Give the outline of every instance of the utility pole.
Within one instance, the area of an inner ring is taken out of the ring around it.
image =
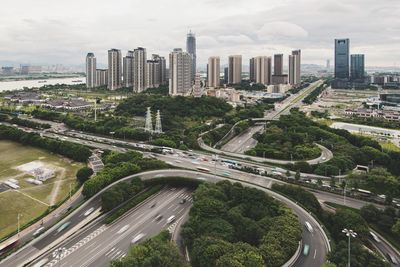
[[[70,183],[69,186],[69,199],[71,202],[71,189],[72,183]]]
[[[350,251],[351,253],[350,246],[350,241],[351,237],[355,238],[357,235],[357,233],[350,229],[346,229],[346,228],[342,230],[342,233],[345,233],[348,238],[348,267],[351,267],[351,256]]]
[[[20,217],[23,215],[19,213],[18,212],[17,219],[17,234],[19,238],[20,230]]]

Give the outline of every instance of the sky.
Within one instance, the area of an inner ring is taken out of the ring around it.
[[[166,56],[174,48],[180,47],[185,49],[187,32],[191,30],[196,34],[198,65],[204,66],[209,56],[221,56],[221,64],[226,64],[228,55],[241,54],[245,63],[250,57],[262,55],[270,56],[276,53],[282,53],[286,56],[294,49],[302,49],[302,63],[324,65],[327,59],[333,60],[334,38],[350,38],[351,53],[365,53],[367,66],[400,66],[400,0],[205,0],[79,0],[20,0],[3,2],[0,12],[0,61],[10,61],[18,63],[79,65],[85,63],[85,57],[88,52],[94,52],[99,63],[107,64],[106,51],[111,48],[121,49],[123,54],[139,46],[147,48],[148,57],[154,53]]]

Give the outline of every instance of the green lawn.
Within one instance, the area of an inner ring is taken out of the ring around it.
[[[22,225],[33,219],[39,217],[50,205],[54,205],[65,199],[69,195],[70,183],[73,190],[76,185],[76,171],[84,165],[52,153],[39,149],[8,141],[4,141],[0,140],[0,181],[12,178],[19,180],[20,192],[10,191],[0,193],[0,238],[10,233],[15,230],[16,213],[23,213]],[[30,174],[14,169],[19,166],[33,161],[39,161],[47,165],[55,170],[55,176],[47,180],[41,185],[32,185],[25,180],[32,177]]]

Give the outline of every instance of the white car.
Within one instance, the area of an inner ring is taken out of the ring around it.
[[[175,222],[175,216],[174,215],[170,216],[167,220],[167,224],[169,224],[173,222],[174,220]]]
[[[117,234],[121,234],[127,230],[128,230],[129,226],[129,225],[130,224],[126,225],[121,228],[120,229],[117,233]]]
[[[131,244],[135,244],[141,240],[142,238],[146,236],[146,234],[142,233],[141,233],[137,235],[132,239]]]
[[[94,207],[93,207],[89,209],[84,213],[84,216],[88,216],[90,214],[94,211]]]

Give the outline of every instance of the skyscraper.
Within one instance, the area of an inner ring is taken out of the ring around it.
[[[133,71],[134,55],[133,51],[128,51],[126,57],[123,58],[123,86],[126,87],[132,87],[133,85]]]
[[[226,67],[224,69],[224,83],[227,84],[228,84],[229,69],[230,68]]]
[[[183,52],[181,48],[176,48],[169,54],[169,75],[170,79],[169,84],[169,94],[174,96],[177,95],[187,95],[191,92],[192,86],[192,57],[189,53]]]
[[[241,82],[242,66],[242,56],[240,55],[233,55],[228,57],[228,84],[238,84]]]
[[[250,82],[255,82],[255,58],[250,58],[249,63],[249,78]]]
[[[351,80],[362,80],[364,79],[365,69],[364,54],[354,54],[352,55],[351,56]]]
[[[86,84],[87,88],[92,88],[96,87],[96,58],[93,53],[88,53],[86,59]]]
[[[191,69],[192,76],[192,80],[194,80],[196,71],[196,64],[197,60],[196,55],[196,39],[195,34],[190,31],[187,35],[186,44],[186,51],[191,55],[192,59],[192,71]]]
[[[274,75],[283,75],[283,54],[275,54],[274,57]]]
[[[254,78],[254,82],[258,83],[259,84],[269,85],[271,82],[272,72],[271,67],[271,58],[266,56],[260,56],[253,58]]]
[[[295,86],[296,86],[300,85],[301,81],[301,50],[294,50],[293,52],[292,50],[292,55],[289,55],[289,84]]]
[[[109,50],[108,51],[108,89],[111,90],[115,90],[122,87],[122,64],[121,51],[117,49],[111,49]]]
[[[167,83],[167,75],[166,66],[166,62],[165,58],[160,56],[156,54],[153,54],[152,56],[152,60],[158,62],[159,64],[159,71],[158,69],[159,75],[159,84],[162,85],[166,85]]]
[[[155,88],[159,87],[160,83],[160,65],[159,61],[155,60],[147,60],[147,65],[146,70],[147,68],[146,79],[146,88]]]
[[[133,90],[138,93],[143,92],[146,88],[146,72],[147,62],[146,49],[142,47],[137,47],[139,48],[134,49],[134,53],[133,76]]]
[[[335,39],[335,78],[340,79],[348,79],[349,77],[349,49],[350,43],[349,39]]]
[[[207,74],[208,80],[208,86],[211,87],[216,88],[220,86],[220,58],[218,57],[210,57],[208,61],[208,71],[207,69],[208,76]]]

